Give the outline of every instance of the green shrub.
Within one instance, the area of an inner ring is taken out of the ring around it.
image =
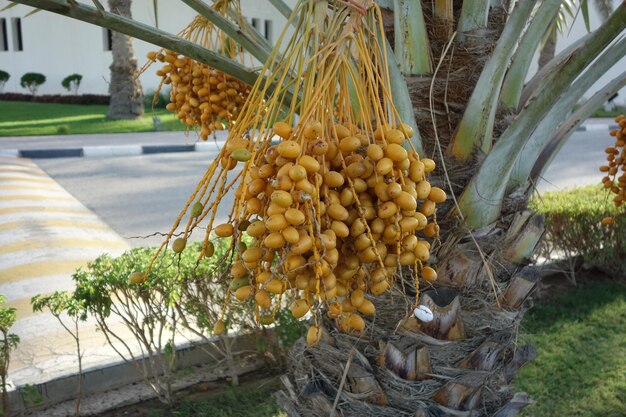
[[[71,130],[69,125],[60,125],[62,126],[58,126],[56,130],[56,134],[61,135],[66,135],[70,134]]]
[[[546,193],[534,199],[531,203],[531,208],[536,212],[544,215],[546,219],[546,233],[544,237],[541,252],[544,256],[555,250],[570,256],[581,255],[585,261],[615,274],[626,274],[626,217],[623,213],[623,209],[615,207],[612,202],[612,195],[608,195],[602,186],[588,186],[559,192],[552,192]],[[602,225],[601,220],[606,216],[616,215],[614,225]]]
[[[72,277],[76,285],[70,305],[80,306],[79,311],[67,311],[71,317],[76,316],[82,320],[93,318],[109,343],[118,344],[117,353],[136,368],[161,401],[169,404],[173,401],[172,385],[177,367],[175,351],[175,336],[183,333],[205,343],[201,349],[206,352],[215,360],[225,360],[227,364],[234,363],[234,355],[225,339],[211,337],[214,324],[220,319],[224,320],[231,331],[239,332],[254,328],[252,306],[248,303],[233,303],[223,318],[223,305],[230,293],[230,266],[227,239],[218,239],[213,257],[198,261],[202,248],[201,243],[190,243],[180,254],[170,250],[161,253],[153,263],[149,273],[145,274],[155,255],[155,248],[134,248],[115,258],[105,254],[76,272]],[[148,358],[147,366],[138,365],[132,353],[132,343],[139,345]],[[134,342],[119,331],[115,323],[122,323],[135,338]]]
[[[67,91],[71,92],[75,95],[77,95],[80,84],[82,79],[82,75],[78,74],[75,73],[68,76],[62,80],[62,85]]]
[[[43,74],[37,73],[25,73],[21,78],[20,83],[21,87],[29,90],[33,96],[36,95],[37,90],[41,85],[45,83],[46,78]]]
[[[286,309],[280,309],[276,315],[276,325],[275,330],[279,341],[283,349],[289,349],[298,339],[306,334],[307,326],[305,322],[294,317],[290,310]]]
[[[9,79],[10,78],[10,74],[5,71],[1,70],[0,71],[0,92],[2,92],[4,88],[4,86]]]
[[[144,95],[144,106],[149,109],[165,108],[170,101],[170,94],[169,90],[161,89],[160,91],[150,90]]]
[[[0,293],[0,388],[2,392],[2,410],[1,414],[5,415],[9,414],[8,390],[8,376],[10,360],[10,355],[12,350],[16,349],[20,341],[18,336],[9,332],[11,328],[17,319],[16,313],[16,309],[12,307],[5,307],[6,297]]]

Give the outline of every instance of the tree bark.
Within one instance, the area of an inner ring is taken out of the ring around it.
[[[110,68],[111,72],[111,76],[109,88],[110,98],[109,109],[106,117],[112,119],[135,119],[140,117],[144,114],[143,95],[142,85],[137,77],[137,62],[134,51],[132,38],[126,35],[113,31],[112,34],[112,56],[113,60]],[[109,7],[112,12],[124,17],[131,18],[131,0],[109,0]]]

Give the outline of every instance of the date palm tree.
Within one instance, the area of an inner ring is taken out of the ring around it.
[[[555,55],[557,40],[557,34],[564,31],[568,25],[573,24],[579,13],[583,15],[584,22],[589,31],[589,21],[588,0],[583,0],[579,2],[575,0],[563,0],[561,4],[560,12],[555,20],[549,26],[545,33],[545,38],[540,50],[538,64],[540,69],[551,60]],[[612,0],[594,0],[593,5],[600,17],[604,20],[608,19],[612,11]]]
[[[414,144],[424,154],[436,159],[441,170],[432,182],[447,189],[452,197],[440,209],[441,239],[433,246],[440,279],[421,296],[420,303],[433,311],[434,320],[420,323],[399,291],[376,301],[377,313],[360,339],[337,333],[332,322],[325,323],[331,335],[313,348],[300,341],[293,348],[284,390],[276,395],[289,416],[347,415],[352,416],[514,416],[532,401],[525,393],[512,393],[511,383],[519,368],[536,356],[533,347],[517,345],[518,328],[525,311],[532,305],[528,297],[537,281],[538,270],[529,262],[543,233],[543,219],[525,208],[535,182],[572,132],[598,106],[626,84],[626,72],[609,82],[572,114],[574,105],[595,82],[625,54],[626,40],[619,39],[626,26],[626,2],[620,4],[600,27],[549,61],[537,74],[529,74],[530,61],[539,47],[547,26],[558,14],[562,0],[527,0],[518,2],[479,0],[452,1],[378,0],[386,15],[386,35],[396,54],[389,57],[394,99],[403,119],[416,128]],[[89,5],[59,0],[15,0],[26,4],[114,30],[181,53],[253,85],[259,74],[253,70],[177,36]],[[220,17],[203,0],[180,0],[204,16],[263,63],[268,58],[269,46]],[[290,7],[281,0],[269,1],[283,15],[290,15]]]
[[[142,85],[137,77],[137,60],[134,53],[132,37],[116,31],[111,31],[111,39],[112,63],[110,67],[110,73],[111,77],[109,86],[110,100],[107,117],[111,119],[135,119],[143,115],[144,110]],[[108,2],[111,12],[127,18],[132,18],[131,9],[131,0],[109,0]]]

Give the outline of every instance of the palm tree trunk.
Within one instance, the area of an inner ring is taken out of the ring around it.
[[[142,86],[137,76],[137,61],[135,57],[132,38],[126,35],[113,31],[112,34],[112,54],[113,60],[110,67],[111,73],[111,78],[109,87],[110,97],[110,102],[107,117],[111,119],[135,119],[142,116],[144,111]],[[121,16],[131,18],[131,0],[109,0],[109,6],[111,11]]]
[[[483,416],[512,417],[532,402],[525,393],[514,393],[511,383],[519,368],[534,358],[536,353],[532,346],[516,345],[517,330],[524,313],[531,306],[527,299],[537,280],[537,270],[527,265],[543,232],[543,218],[524,211],[527,195],[520,195],[508,200],[499,223],[473,237],[454,212],[454,204],[450,198],[437,214],[442,231],[448,231],[433,246],[437,255],[438,279],[434,286],[420,281],[419,304],[432,310],[434,319],[428,323],[418,320],[414,314],[416,290],[413,280],[415,274],[407,267],[397,278],[397,286],[407,292],[406,298],[400,290],[370,300],[376,304],[376,315],[368,321],[367,332],[362,335],[341,333],[333,320],[326,319],[322,342],[311,348],[302,340],[290,351],[290,369],[285,391],[276,396],[290,416],[380,416],[387,417]],[[444,57],[437,75],[406,76],[425,154],[436,159],[439,168],[431,183],[449,190],[459,196],[480,164],[475,158],[461,163],[442,152],[451,142],[455,127],[461,119],[488,55],[493,50],[502,30],[505,10],[496,8],[491,10],[488,28],[480,39],[473,39],[472,48],[463,48],[459,40],[453,55]],[[447,39],[437,38],[436,19],[427,18],[433,57],[442,57]],[[497,118],[494,127],[494,137],[499,137],[510,123],[510,118]],[[432,16],[429,2],[422,2],[425,17]],[[434,106],[430,109],[429,97],[432,93]],[[451,188],[444,172],[444,165],[451,183]]]

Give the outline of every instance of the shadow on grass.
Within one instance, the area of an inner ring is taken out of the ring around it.
[[[560,295],[556,297],[556,300],[548,303],[539,302],[528,313],[523,324],[523,332],[533,334],[539,332],[550,332],[554,326],[559,326],[568,322],[584,320],[596,310],[626,297],[626,286],[615,283],[598,283],[581,287]]]

